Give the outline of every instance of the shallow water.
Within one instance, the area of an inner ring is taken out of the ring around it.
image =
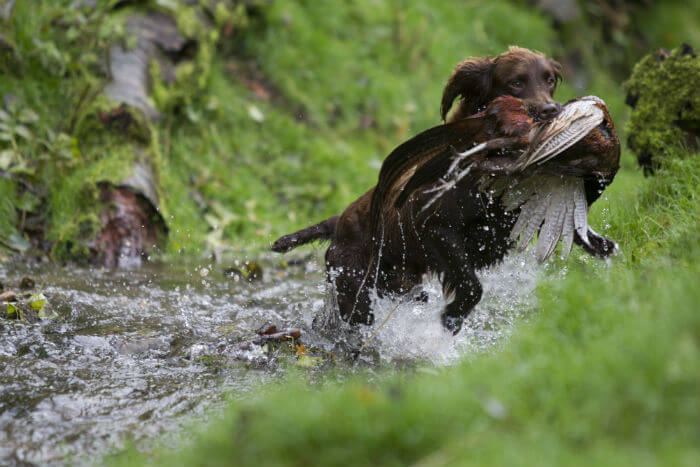
[[[68,462],[86,465],[130,439],[142,446],[157,436],[174,431],[190,420],[203,420],[228,397],[243,397],[263,384],[282,384],[286,369],[260,351],[251,353],[248,363],[231,359],[225,364],[210,365],[197,356],[214,354],[223,346],[250,337],[265,323],[302,328],[303,343],[338,354],[357,347],[369,338],[374,328],[354,330],[332,318],[320,258],[282,269],[277,258],[266,263],[262,282],[237,281],[222,274],[222,266],[152,266],[128,272],[46,266],[29,269],[0,264],[0,280],[7,289],[15,288],[23,276],[31,276],[60,318],[34,325],[0,320],[0,465],[62,465]],[[531,256],[509,257],[502,265],[481,273],[485,296],[456,338],[441,329],[438,316],[445,302],[435,278],[422,286],[429,297],[427,304],[410,300],[378,299],[375,305],[376,327],[396,308],[385,325],[376,334],[360,359],[374,364],[411,361],[439,365],[449,364],[466,355],[487,350],[504,341],[515,324],[527,317],[534,305],[532,294],[539,270]]]

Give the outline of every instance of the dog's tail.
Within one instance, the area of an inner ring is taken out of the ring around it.
[[[275,241],[271,247],[271,251],[282,253],[289,251],[301,245],[309,243],[318,240],[331,240],[334,233],[335,227],[339,216],[336,215],[319,223],[290,234],[281,237]]]

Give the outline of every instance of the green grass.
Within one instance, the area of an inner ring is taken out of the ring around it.
[[[483,466],[698,465],[700,431],[700,318],[696,304],[700,302],[700,159],[696,157],[674,162],[656,178],[635,180],[634,186],[621,180],[625,192],[610,198],[607,214],[610,236],[620,241],[624,254],[606,267],[599,261],[570,261],[566,278],[546,280],[539,288],[538,314],[527,324],[521,323],[508,344],[495,354],[475,356],[453,367],[433,372],[390,372],[368,379],[361,375],[310,388],[303,374],[285,386],[269,389],[257,396],[233,403],[212,425],[196,435],[193,445],[175,453],[160,448],[146,455],[131,453],[110,460],[116,465],[285,465],[466,465]]]
[[[165,256],[205,256],[213,252],[239,254],[264,250],[274,238],[337,213],[374,184],[381,161],[399,142],[439,122],[439,103],[444,83],[455,65],[467,56],[500,53],[512,44],[533,48],[561,59],[566,55],[550,20],[529,5],[503,0],[484,3],[441,0],[427,4],[407,1],[303,2],[284,0],[261,4],[258,15],[244,20],[232,38],[201,39],[203,32],[191,33],[203,41],[196,62],[199,72],[169,87],[155,80],[154,101],[165,117],[150,129],[149,143],[103,129],[93,113],[100,103],[78,106],[83,91],[95,92],[108,81],[96,64],[97,57],[115,41],[128,41],[120,22],[125,10],[115,14],[69,9],[67,0],[36,5],[19,1],[5,37],[15,45],[23,63],[22,74],[0,73],[0,93],[13,92],[22,107],[33,109],[40,117],[31,129],[39,139],[51,132],[67,132],[74,156],[66,161],[32,140],[21,144],[22,155],[33,164],[28,180],[44,194],[36,214],[42,217],[53,252],[58,259],[84,259],[89,233],[98,228],[93,186],[99,176],[115,181],[122,173],[105,170],[117,159],[128,169],[137,145],[156,167],[162,210],[171,230]],[[623,96],[616,81],[592,58],[585,61],[589,76],[581,89],[565,81],[556,97],[563,101],[582,93],[594,93],[606,100],[619,127],[627,119]],[[271,100],[261,99],[245,85],[252,78],[243,76],[248,61],[260,70],[251,77],[270,84]],[[176,16],[182,24],[192,20],[178,8]],[[261,111],[263,122],[250,117]]]

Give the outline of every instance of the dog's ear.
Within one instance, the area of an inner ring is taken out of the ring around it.
[[[481,58],[470,58],[462,62],[457,66],[448,80],[443,93],[441,105],[441,116],[444,121],[455,99],[459,96],[465,101],[475,108],[483,104],[490,91],[491,85],[491,73],[494,63],[490,57],[485,57]]]
[[[552,68],[552,70],[558,82],[564,81],[563,80],[563,68],[561,64],[555,60],[552,59],[548,59],[549,63]]]

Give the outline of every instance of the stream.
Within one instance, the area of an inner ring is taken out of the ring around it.
[[[265,269],[262,280],[253,282],[224,275],[222,265],[151,265],[134,270],[113,270],[43,265],[31,267],[0,263],[0,280],[6,290],[16,288],[23,277],[31,277],[59,317],[33,324],[0,319],[0,465],[92,465],[130,440],[143,449],[170,436],[177,436],[188,423],[204,421],[230,398],[244,398],[262,385],[283,385],[287,366],[261,349],[212,363],[202,356],[221,357],[221,349],[255,335],[255,331],[268,324],[301,329],[304,346],[317,348],[348,362],[348,349],[356,349],[369,338],[374,328],[353,329],[335,319],[319,253],[283,266],[278,256],[258,259]],[[514,326],[534,311],[534,291],[541,269],[531,255],[514,254],[498,266],[480,273],[485,296],[455,338],[441,328],[438,316],[445,303],[437,279],[430,279],[422,287],[429,297],[426,303],[405,299],[378,299],[374,306],[376,327],[396,308],[389,320],[380,328],[357,363],[372,367],[409,363],[436,366],[449,365],[466,356],[490,350],[506,340]],[[328,365],[306,370],[322,372]],[[351,372],[353,363],[341,363]]]

